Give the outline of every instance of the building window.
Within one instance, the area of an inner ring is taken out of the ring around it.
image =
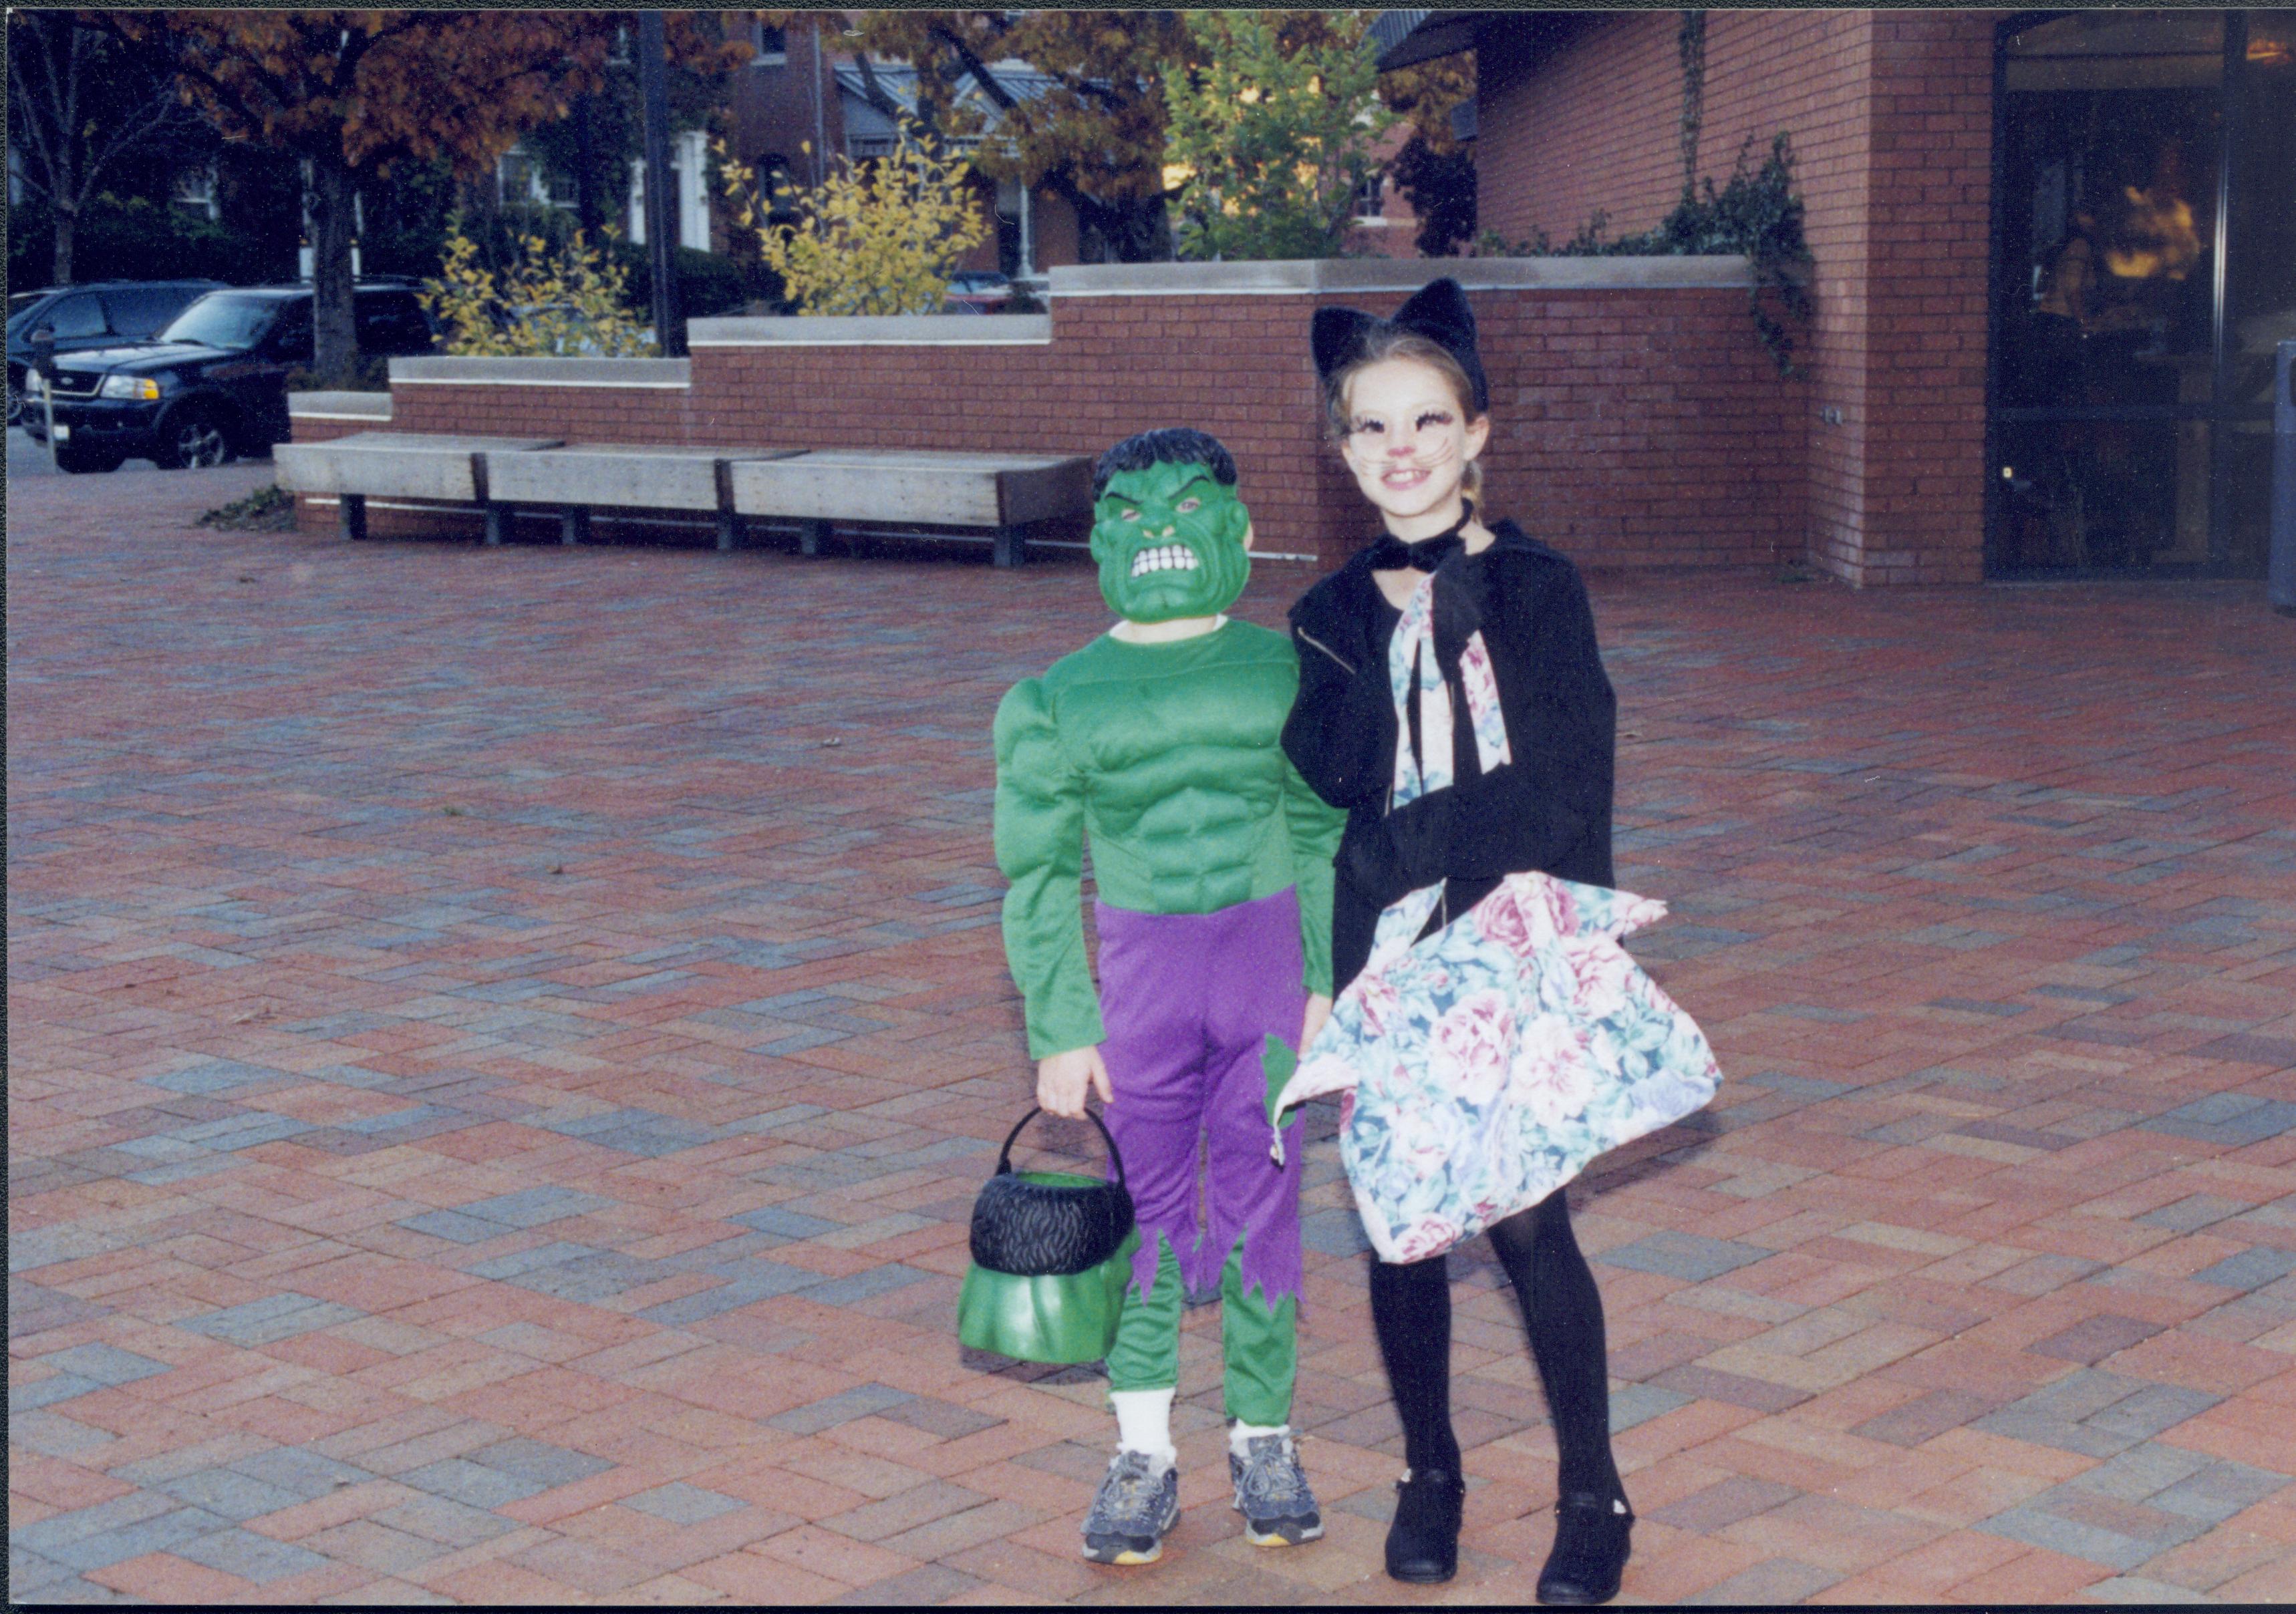
[[[753,53],[750,66],[762,68],[784,65],[787,59],[785,29],[753,21],[750,27],[750,40]]]
[[[549,173],[541,159],[521,144],[515,144],[496,161],[497,203],[506,209],[571,207],[571,198],[561,201],[556,194]]]
[[[1353,207],[1354,215],[1359,220],[1366,221],[1383,218],[1384,208],[1385,177],[1383,172],[1374,171],[1364,176],[1357,186]]]
[[[677,210],[679,224],[679,245],[705,253],[710,250],[710,209],[708,185],[708,134],[702,130],[690,130],[676,136],[675,164],[677,180]]]
[[[188,214],[202,217],[211,221],[219,219],[220,212],[217,188],[217,173],[215,164],[210,162],[203,166],[181,171],[177,176],[170,195],[172,205]]]
[[[764,201],[768,222],[783,222],[796,219],[795,194],[799,187],[795,172],[788,159],[778,153],[768,153],[759,158],[755,166],[757,176],[757,193]]]

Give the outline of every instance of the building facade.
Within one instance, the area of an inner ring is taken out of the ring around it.
[[[2273,343],[2296,333],[2296,12],[1717,11],[1709,12],[1390,13],[1382,24],[1389,67],[1466,47],[1477,51],[1480,222],[1505,239],[1566,238],[1601,211],[1613,233],[1653,226],[1681,196],[1686,153],[1700,178],[1726,178],[1740,152],[1790,136],[1814,267],[1814,322],[1806,334],[1802,492],[1810,557],[1851,583],[1954,582],[2040,575],[2261,576],[2269,491],[2269,380]]]

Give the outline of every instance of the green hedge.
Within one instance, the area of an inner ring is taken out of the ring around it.
[[[73,281],[207,278],[242,285],[293,280],[297,275],[296,242],[275,233],[245,230],[182,214],[144,198],[121,199],[108,193],[99,195],[80,219],[74,243]],[[45,286],[53,279],[53,219],[45,208],[16,209],[10,220],[8,274],[12,291]]]
[[[676,250],[682,311],[688,319],[738,314],[753,301],[785,307],[783,285],[778,276],[760,263],[742,261],[681,247]],[[628,295],[635,307],[650,311],[652,300],[652,265],[649,249],[618,242],[614,251],[628,275]]]

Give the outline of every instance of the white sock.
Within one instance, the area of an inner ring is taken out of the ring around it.
[[[1231,1425],[1228,1437],[1230,1452],[1240,1461],[1249,1457],[1249,1443],[1252,1438],[1273,1435],[1289,1436],[1289,1424],[1272,1426],[1255,1426],[1238,1421]]]
[[[1175,1464],[1177,1456],[1170,1432],[1170,1411],[1176,1393],[1175,1388],[1151,1390],[1111,1391],[1109,1397],[1118,1418],[1119,1450],[1148,1454],[1160,1468]]]

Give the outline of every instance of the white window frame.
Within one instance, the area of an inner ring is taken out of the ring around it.
[[[1386,198],[1387,176],[1384,169],[1372,171],[1357,188],[1351,201],[1354,219],[1358,223],[1385,224],[1384,206]],[[1373,204],[1367,210],[1364,205],[1367,195],[1372,199]]]
[[[209,221],[219,220],[218,176],[216,163],[210,161],[201,166],[184,168],[177,173],[170,192],[170,205],[190,211],[202,212]]]

